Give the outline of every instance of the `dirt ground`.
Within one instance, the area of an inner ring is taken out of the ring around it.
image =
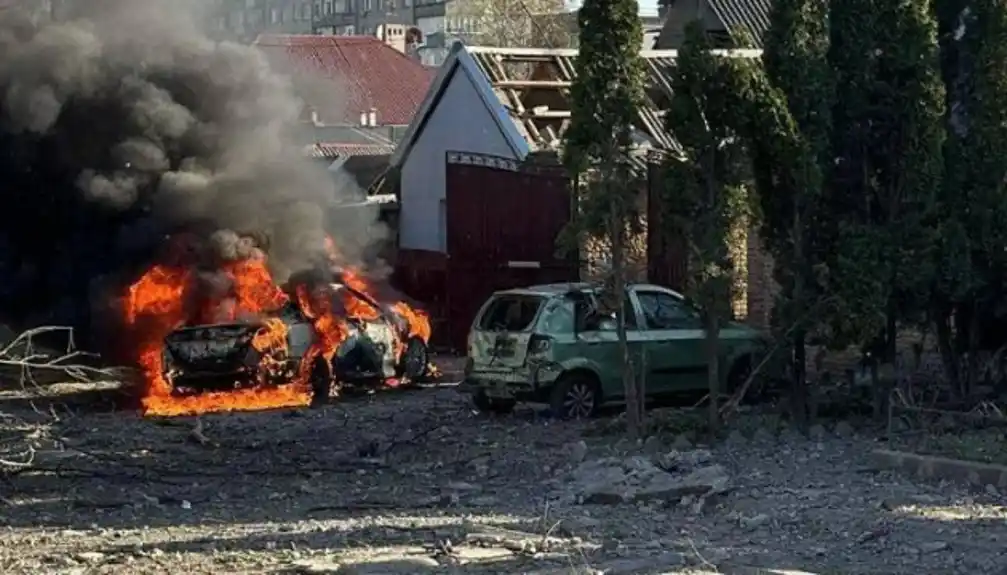
[[[855,433],[845,424],[814,439],[757,428],[710,449],[713,459],[730,471],[732,491],[702,509],[674,502],[581,505],[561,497],[566,474],[584,460],[685,447],[680,438],[655,438],[640,448],[613,436],[584,433],[598,424],[555,422],[528,408],[505,418],[474,414],[466,398],[447,385],[419,390],[384,393],[310,409],[159,420],[145,419],[95,403],[66,407],[39,399],[33,405],[0,397],[0,411],[52,423],[48,435],[34,438],[39,447],[64,451],[40,453],[37,470],[14,475],[0,485],[0,573],[505,573],[751,573],[790,572],[865,574],[1007,574],[1007,506],[995,488],[978,493],[953,485],[923,484],[867,468],[866,453],[877,445],[865,432]]]

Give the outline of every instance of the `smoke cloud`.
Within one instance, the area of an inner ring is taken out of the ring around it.
[[[194,4],[185,0],[95,0],[73,3],[69,17],[58,22],[33,22],[17,10],[0,11],[0,275],[0,314],[57,312],[62,316],[79,314],[93,302],[163,256],[167,235],[183,232],[218,261],[246,257],[258,249],[268,252],[270,265],[278,282],[314,264],[327,232],[335,231],[326,211],[340,193],[323,167],[306,158],[293,136],[301,106],[288,79],[275,73],[255,47],[213,41],[201,30],[204,22]],[[353,235],[374,225],[373,221],[360,225],[359,216],[344,234]]]

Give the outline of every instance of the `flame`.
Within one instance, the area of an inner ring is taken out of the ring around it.
[[[144,382],[141,410],[146,415],[176,416],[217,411],[255,410],[308,405],[311,398],[309,379],[314,358],[333,348],[333,341],[345,336],[345,330],[330,316],[323,315],[313,322],[320,336],[286,386],[268,385],[284,379],[287,327],[279,318],[256,319],[263,324],[252,338],[252,346],[263,354],[258,372],[262,386],[180,397],[172,393],[172,387],[165,377],[163,360],[164,340],[172,331],[185,325],[207,323],[201,319],[212,317],[219,321],[235,321],[243,317],[261,318],[263,314],[275,311],[288,302],[288,297],[274,282],[263,257],[225,264],[221,270],[233,283],[232,294],[219,300],[206,302],[192,310],[184,305],[193,298],[193,272],[187,267],[161,265],[153,267],[129,287],[126,301],[125,320],[137,350],[137,360]]]
[[[402,300],[391,306],[390,310],[404,320],[408,327],[407,337],[417,337],[425,343],[429,342],[432,332],[429,317],[425,312],[415,309]],[[332,239],[328,236],[325,240],[325,249],[331,264],[340,269],[343,283],[347,286],[376,300],[372,288],[358,271],[350,267],[343,265],[343,258]],[[343,304],[349,317],[362,320],[377,320],[380,316],[380,312],[351,294],[347,293],[343,297]],[[404,350],[404,343],[400,342],[401,346]]]
[[[280,319],[269,315],[290,303],[290,297],[275,283],[268,269],[266,255],[257,249],[250,259],[224,264],[219,271],[231,282],[230,292],[209,301],[196,301],[196,270],[185,261],[191,261],[196,249],[180,237],[174,247],[176,252],[166,264],[153,266],[129,287],[124,298],[124,322],[143,380],[141,410],[146,415],[175,416],[220,411],[256,410],[307,405],[311,399],[311,379],[318,359],[329,369],[340,345],[348,336],[347,318],[368,321],[378,320],[383,313],[348,292],[341,292],[342,311],[336,311],[329,287],[294,286],[292,295],[295,303],[312,324],[315,334],[314,342],[294,368],[288,356],[288,325]],[[164,354],[165,338],[182,326],[246,321],[259,325],[249,343],[262,356],[254,374],[255,387],[203,393],[191,396],[178,396],[165,375]],[[400,318],[407,327],[396,342],[396,356],[405,350],[405,340],[414,336],[427,343],[431,335],[429,316],[403,302],[397,302],[387,309]],[[374,300],[372,287],[358,270],[340,266],[342,282]],[[325,248],[332,265],[339,265],[342,259],[331,238],[326,238]]]
[[[404,302],[399,301],[390,308],[408,324],[408,336],[418,338],[425,343],[428,343],[432,333],[429,317],[425,312],[413,308]]]

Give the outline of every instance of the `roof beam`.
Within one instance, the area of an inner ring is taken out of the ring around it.
[[[529,48],[515,47],[466,46],[466,50],[474,54],[490,54],[505,57],[548,58],[559,57],[576,58],[579,50],[571,49]],[[759,49],[714,49],[709,52],[716,56],[743,58],[761,58],[763,50]],[[656,58],[677,58],[677,50],[640,50],[640,56],[647,59]]]
[[[525,88],[562,89],[571,87],[572,82],[563,80],[506,80],[502,81],[492,82],[494,87],[503,89],[510,88],[524,89]]]

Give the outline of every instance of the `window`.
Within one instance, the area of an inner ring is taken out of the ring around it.
[[[698,313],[682,300],[667,293],[652,291],[638,291],[637,298],[642,308],[646,329],[655,330],[682,329],[699,329],[701,325]]]
[[[478,329],[485,331],[499,331],[516,332],[528,330],[533,324],[543,302],[543,298],[536,295],[530,295],[508,294],[495,297],[486,308],[478,322]]]
[[[587,307],[586,303],[582,301],[576,301],[571,298],[563,297],[548,300],[543,311],[540,323],[542,331],[548,334],[567,334],[574,332],[575,313],[583,316]]]

